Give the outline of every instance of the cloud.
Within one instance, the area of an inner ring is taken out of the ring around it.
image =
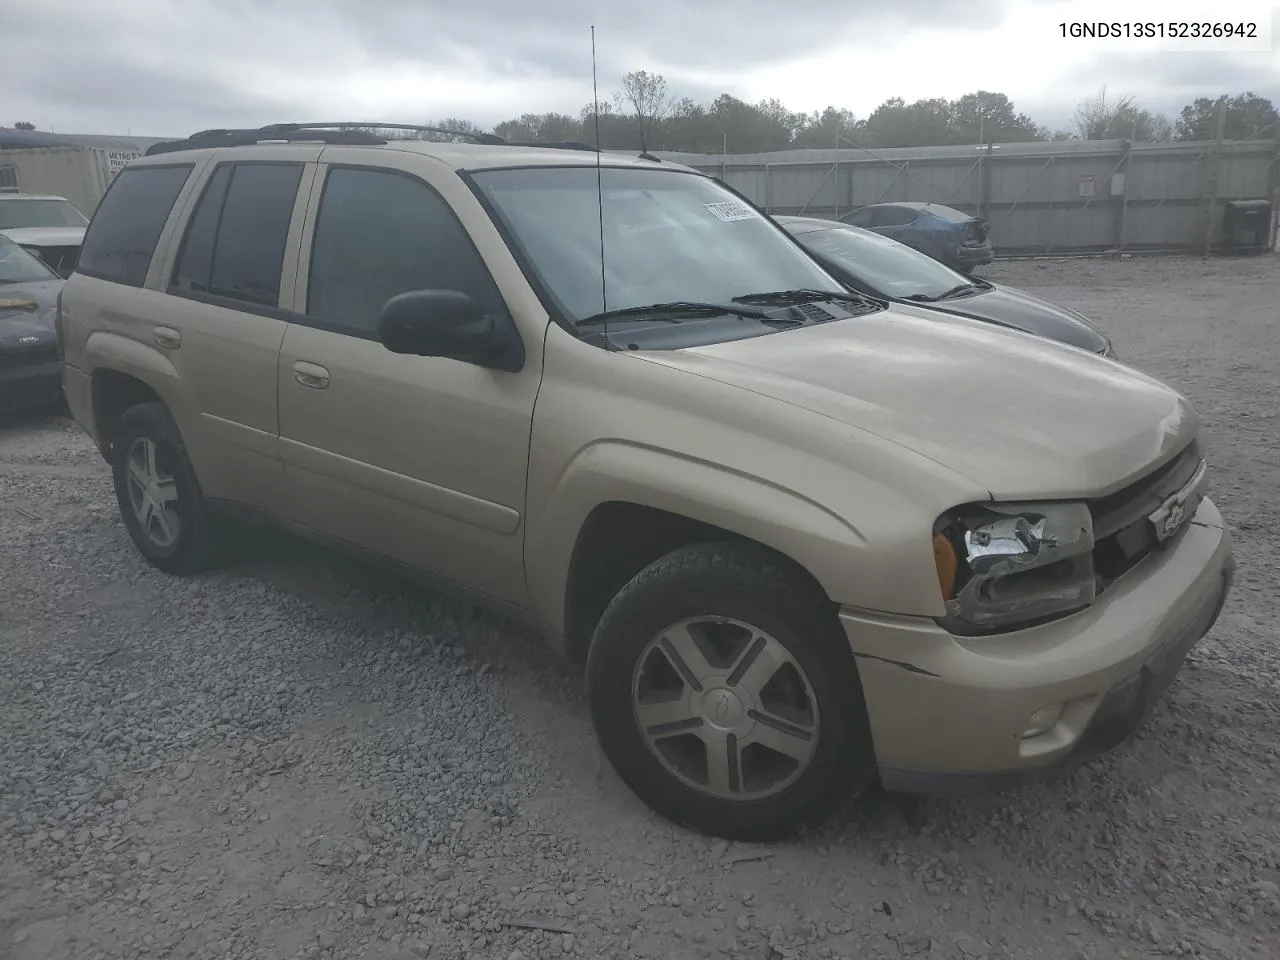
[[[627,70],[642,68],[664,73],[674,94],[705,102],[723,91],[751,100],[775,96],[794,109],[815,110],[834,103],[864,116],[886,97],[955,97],[980,87],[1005,92],[1024,110],[1053,122],[1105,82],[1113,91],[1161,100],[1173,112],[1195,96],[1247,89],[1280,99],[1277,54],[1115,53],[1052,39],[1051,27],[1064,12],[1105,0],[897,0],[890,4],[850,4],[845,0],[648,0],[644,3],[496,0],[6,0],[1,66],[10,118],[64,131],[177,135],[212,126],[246,126],[292,119],[361,119],[415,122],[460,115],[486,125],[526,112],[575,112],[591,98],[590,25],[597,27],[601,95],[607,97]],[[1149,19],[1177,0],[1128,0],[1125,16]]]

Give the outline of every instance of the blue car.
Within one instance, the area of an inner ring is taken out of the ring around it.
[[[773,219],[831,274],[848,287],[881,300],[896,301],[939,312],[963,316],[1041,336],[1113,358],[1114,352],[1110,339],[1096,324],[1081,314],[1043,300],[1025,292],[960,273],[896,241],[840,222],[815,218],[779,216]]]
[[[987,222],[962,211],[939,204],[918,202],[894,202],[873,204],[859,208],[841,217],[841,222],[873,231],[910,246],[957,270],[968,273],[976,267],[991,263],[994,258]]]

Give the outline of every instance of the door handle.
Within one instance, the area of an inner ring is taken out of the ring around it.
[[[182,340],[181,333],[173,328],[159,326],[154,329],[153,333],[154,341],[159,347],[172,350],[177,349],[181,346]]]
[[[294,378],[300,385],[314,389],[324,389],[329,385],[330,379],[328,370],[322,366],[303,361],[298,361],[293,364]]]

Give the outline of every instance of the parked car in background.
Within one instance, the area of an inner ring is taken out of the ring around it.
[[[54,403],[61,397],[61,367],[55,331],[56,299],[64,281],[45,264],[7,237],[0,235],[0,407],[7,408],[35,403]]]
[[[0,233],[37,255],[61,277],[67,277],[74,270],[89,220],[73,203],[60,196],[0,192]]]
[[[953,208],[933,203],[909,202],[894,202],[864,206],[841,217],[841,222],[868,229],[906,244],[957,270],[968,272],[975,268],[992,262],[994,258],[988,223],[982,219]]]
[[[831,220],[786,216],[773,218],[833,275],[854,289],[881,299],[912,303],[933,309],[1018,329],[1108,356],[1114,356],[1112,345],[1106,334],[1083,315],[1040,299],[1022,291],[967,276],[895,240],[858,227]]]

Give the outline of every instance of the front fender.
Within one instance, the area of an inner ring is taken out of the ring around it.
[[[657,509],[715,526],[773,548],[806,568],[831,596],[838,596],[847,580],[851,560],[867,553],[867,539],[851,524],[822,505],[768,481],[709,462],[636,443],[608,439],[588,445],[569,461],[553,486],[542,510],[529,517],[525,546],[530,596],[537,615],[561,634],[565,628],[565,600],[572,557],[581,529],[593,510],[608,502],[624,502]]]

